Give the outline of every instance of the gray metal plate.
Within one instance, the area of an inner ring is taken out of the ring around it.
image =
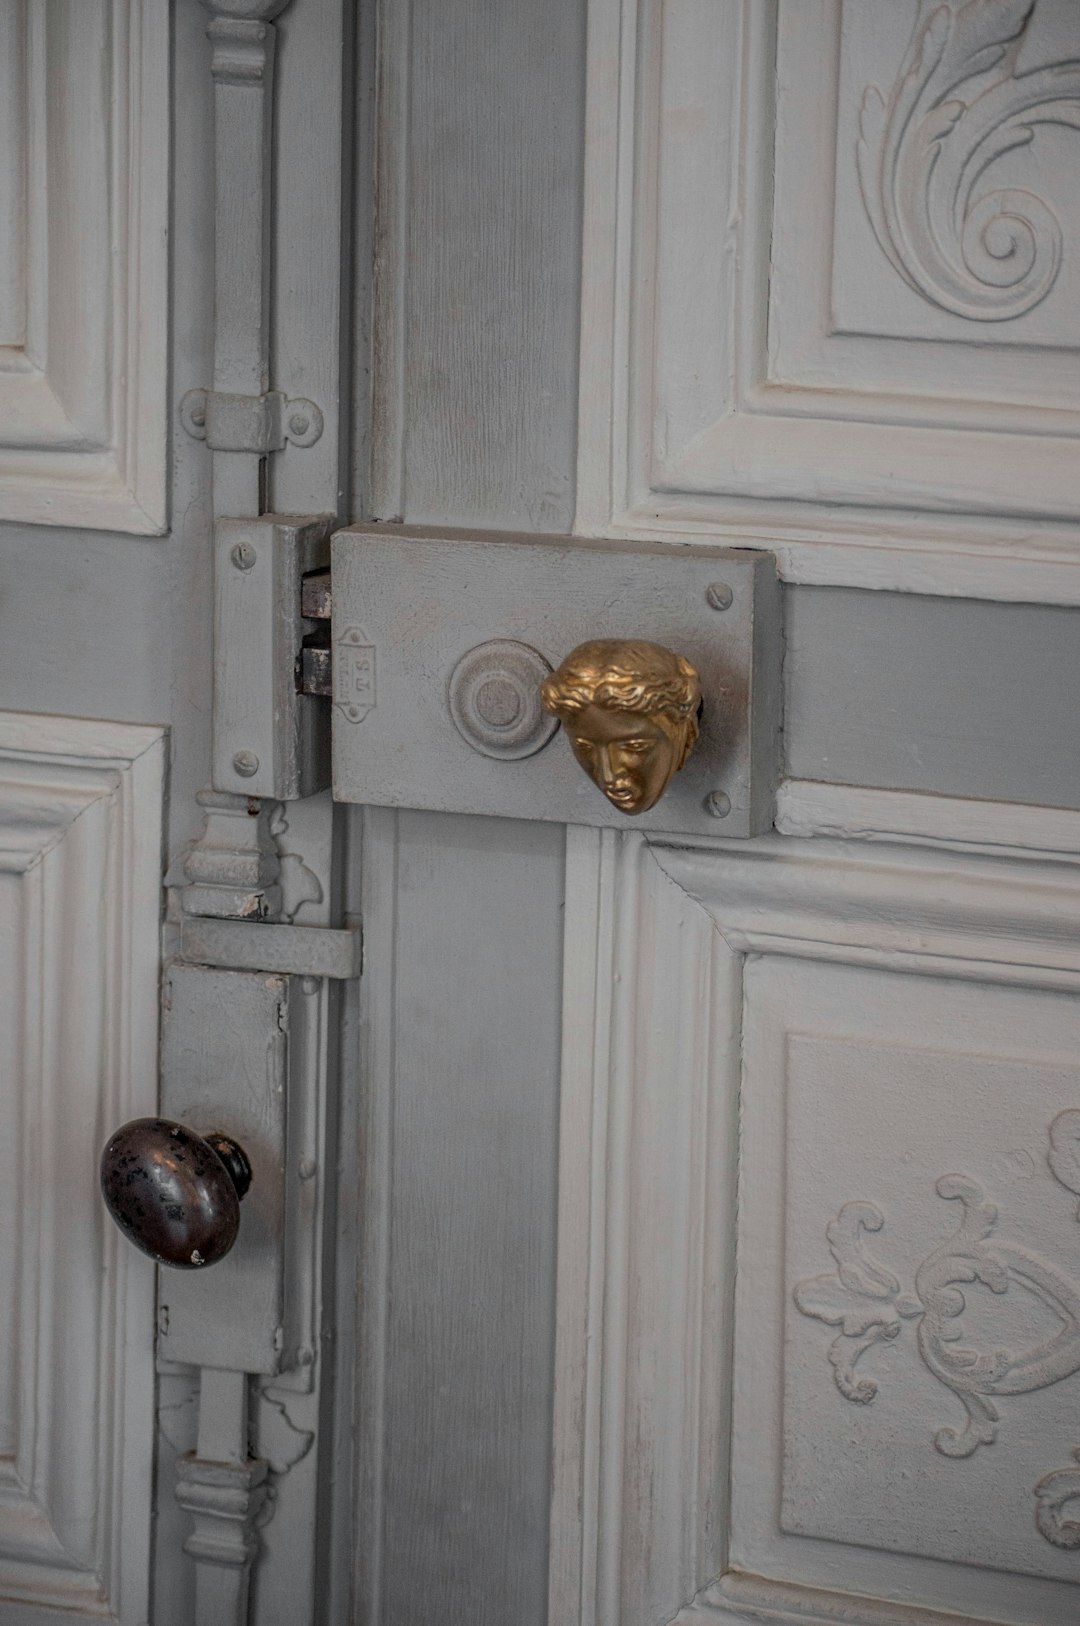
[[[303,1001],[294,996],[293,979],[261,973],[216,970],[173,963],[166,971],[162,1047],[162,1112],[203,1134],[216,1129],[232,1137],[245,1149],[252,1167],[252,1187],[242,1203],[239,1236],[226,1258],[204,1271],[161,1270],[159,1290],[159,1355],[166,1360],[259,1373],[275,1373],[292,1363],[298,1334],[291,1323],[286,1266],[289,1189],[296,1177],[288,1167],[288,1031],[302,1015]]]
[[[355,526],[334,535],[332,547],[334,648],[333,783],[336,800],[670,832],[748,836],[772,824],[779,708],[780,618],[779,589],[772,554],[739,550],[455,532],[437,533],[401,526]],[[590,638],[643,637],[689,657],[701,676],[705,703],[701,736],[689,760],[656,808],[634,818],[615,809],[580,770],[559,730],[536,754],[501,760],[472,747],[455,726],[450,707],[451,678],[464,655],[490,640],[515,640],[538,651],[553,668],[576,645]],[[713,609],[706,592],[716,582],[732,589],[729,608]],[[731,801],[726,817],[709,813],[710,798],[719,791]]]

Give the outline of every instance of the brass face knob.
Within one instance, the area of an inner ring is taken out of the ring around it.
[[[642,640],[593,640],[577,646],[541,685],[542,705],[562,721],[576,760],[613,805],[628,815],[640,814],[655,806],[697,741],[702,704],[701,684],[696,670],[686,658],[662,646]]]
[[[213,1132],[204,1137],[175,1121],[157,1118],[132,1119],[115,1132],[102,1153],[100,1172],[102,1194],[110,1215],[133,1244],[159,1263],[183,1269],[195,1269],[216,1263],[231,1250],[240,1224],[240,1202],[251,1184],[251,1166],[242,1148],[227,1136]]]

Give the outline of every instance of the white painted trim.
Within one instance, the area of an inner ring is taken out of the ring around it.
[[[105,1222],[98,1197],[95,1162],[99,1141],[124,1118],[154,1111],[157,1098],[157,1036],[165,735],[161,728],[0,712],[0,867],[16,882],[19,902],[8,923],[17,936],[21,986],[11,991],[21,1008],[18,1076],[23,1094],[28,1184],[20,1196],[20,1399],[16,1478],[0,1487],[0,1614],[29,1626],[43,1611],[63,1608],[72,1622],[114,1620],[122,1626],[141,1626],[148,1616],[154,1427],[154,1269]]]
[[[667,1619],[676,1603],[722,1567],[726,1531],[722,1498],[728,1433],[724,1414],[732,1315],[734,1134],[739,1068],[740,959],[729,951],[704,910],[663,872],[642,836],[571,829],[568,833],[553,1489],[548,1618],[553,1626],[628,1626]],[[688,1081],[683,1093],[672,1091],[673,1079]]]
[[[50,760],[74,759],[131,766],[147,752],[159,747],[165,736],[163,727],[39,713],[0,711],[0,755]]]
[[[756,841],[711,848],[654,844],[651,851],[663,871],[710,913],[728,944],[738,953],[785,953],[852,964],[882,964],[909,971],[964,976],[1038,986],[1080,986],[1080,868],[1041,859],[1018,861],[915,846],[881,846],[816,838],[804,841],[775,835]]]
[[[730,1572],[697,1597],[692,1605],[680,1611],[669,1626],[704,1626],[711,1621],[732,1626],[960,1626],[992,1626],[964,1616],[902,1604],[859,1599],[855,1604],[851,1596],[772,1581],[761,1577]]]
[[[167,241],[169,200],[170,8],[159,0],[113,0],[85,11],[80,0],[59,0],[32,12],[27,71],[32,194],[27,243],[29,276],[27,350],[17,365],[0,372],[0,520],[156,535],[167,525]],[[102,115],[94,99],[103,96],[92,62],[86,62],[84,31],[92,18],[104,32],[99,47],[112,53]],[[70,152],[53,155],[44,139],[45,103],[69,130]],[[79,139],[80,117],[102,140]],[[66,240],[77,232],[79,252]]]
[[[984,822],[972,823],[973,805],[951,799],[793,785],[781,803],[782,819],[836,826],[843,839],[773,835],[750,842],[667,843],[631,833],[568,831],[554,1432],[549,1619],[551,1626],[646,1626],[714,1620],[782,1626],[944,1626],[945,1615],[855,1600],[725,1572],[738,1119],[743,956],[775,953],[913,973],[1080,993],[1080,866],[1063,861],[1076,837],[1076,815],[978,804]],[[972,836],[999,852],[964,850]],[[1028,837],[1027,857],[1013,855],[1020,835]]]
[[[775,825],[779,832],[797,837],[824,836],[871,841],[898,841],[935,844],[966,851],[995,853],[1000,856],[1080,858],[1080,811],[883,789],[864,788],[793,779],[782,782],[777,793]]]

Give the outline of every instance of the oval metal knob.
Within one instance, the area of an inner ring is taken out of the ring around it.
[[[541,685],[542,706],[562,721],[576,760],[613,805],[627,815],[641,814],[654,807],[689,755],[697,739],[702,708],[701,684],[697,671],[683,655],[646,640],[593,640],[577,646]]]
[[[243,1148],[224,1134],[213,1132],[204,1136],[179,1123],[161,1118],[143,1118],[130,1121],[112,1135],[101,1156],[100,1174],[102,1195],[111,1217],[134,1245],[159,1263],[183,1269],[197,1269],[219,1262],[232,1249],[240,1225],[240,1202],[251,1185],[251,1166]]]

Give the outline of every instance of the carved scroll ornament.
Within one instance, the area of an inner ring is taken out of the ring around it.
[[[906,1320],[914,1325],[917,1351],[931,1373],[957,1396],[967,1413],[964,1428],[942,1427],[933,1437],[937,1450],[948,1457],[965,1458],[996,1439],[999,1420],[997,1398],[1041,1390],[1080,1372],[1080,1285],[1032,1250],[994,1236],[998,1210],[975,1181],[958,1173],[937,1180],[938,1195],[961,1204],[962,1219],[955,1233],[941,1242],[915,1269],[914,1293],[904,1293],[897,1278],[867,1253],[865,1235],[882,1231],[885,1217],[874,1204],[863,1201],[845,1203],[826,1231],[836,1271],[800,1281],[793,1290],[796,1306],[805,1315],[840,1329],[827,1351],[836,1387],[852,1403],[870,1404],[878,1392],[876,1381],[856,1373],[857,1362],[876,1343],[897,1338]],[[964,1332],[961,1319],[967,1307],[963,1287],[977,1282],[1000,1296],[1015,1288],[1031,1294],[1051,1313],[1055,1326],[1051,1334],[1025,1347],[976,1348]],[[1035,1487],[1037,1529],[1051,1544],[1066,1549],[1080,1549],[1080,1521],[1063,1517],[1066,1504],[1080,1501],[1080,1468],[1068,1468],[1046,1475]],[[1080,1110],[1060,1112],[1050,1127],[1047,1161],[1057,1181],[1080,1196]]]
[[[921,0],[914,33],[898,77],[887,99],[873,84],[864,91],[856,156],[862,197],[879,244],[897,271],[919,295],[955,315],[978,321],[1001,321],[1021,316],[1039,304],[1053,287],[1063,257],[1062,227],[1047,200],[1021,188],[982,189],[985,171],[1007,152],[1031,142],[1040,123],[1080,128],[1080,61],[1064,61],[1017,74],[1016,67],[1037,0]]]

